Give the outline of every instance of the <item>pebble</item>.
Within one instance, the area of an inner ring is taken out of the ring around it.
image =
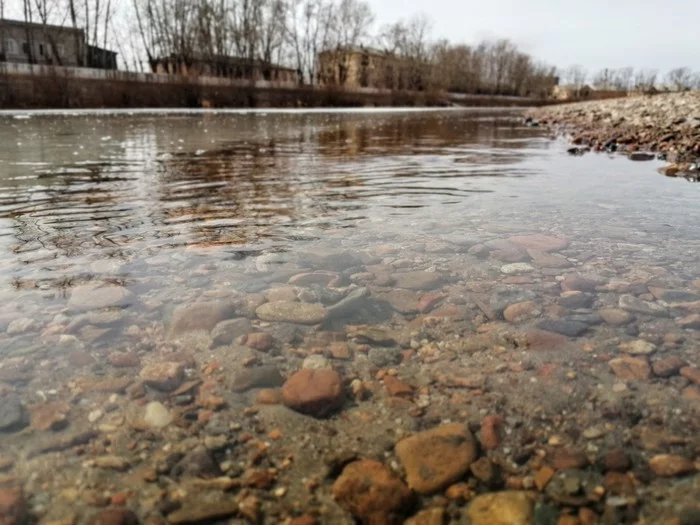
[[[159,429],[168,426],[173,421],[173,417],[165,406],[159,402],[155,401],[147,404],[144,413],[144,422],[151,428]]]
[[[5,525],[24,525],[30,522],[29,510],[23,490],[18,487],[14,487],[8,488],[0,487],[0,524]]]
[[[126,471],[129,467],[129,461],[125,458],[117,456],[104,456],[95,458],[94,465],[99,468],[108,469],[119,471]]]
[[[236,341],[239,337],[247,335],[252,330],[252,326],[250,320],[246,318],[238,318],[218,322],[211,333],[212,343],[212,348],[229,345]]]
[[[686,362],[677,356],[668,356],[657,360],[652,363],[652,370],[655,376],[667,378],[678,374],[681,368],[686,367]]]
[[[657,348],[654,344],[644,340],[636,340],[631,342],[623,342],[619,344],[619,348],[622,352],[633,355],[649,355],[655,352]]]
[[[243,369],[236,375],[232,385],[233,392],[243,392],[250,389],[257,388],[273,388],[281,386],[284,382],[284,379],[275,365],[265,365],[257,367]]]
[[[668,315],[666,308],[656,303],[654,303],[640,299],[631,295],[622,295],[619,299],[619,308],[628,312],[654,316],[664,317]]]
[[[585,292],[594,292],[599,283],[594,280],[576,276],[567,276],[561,281],[560,286],[563,292],[569,292],[574,291]]]
[[[611,326],[621,326],[629,323],[634,320],[634,316],[628,312],[620,309],[610,308],[602,309],[598,311],[605,323]]]
[[[557,333],[569,337],[577,337],[586,332],[590,327],[586,324],[581,322],[562,319],[548,319],[538,323],[537,326],[540,330]]]
[[[266,352],[270,350],[273,346],[274,341],[270,333],[263,332],[255,332],[247,335],[246,343],[248,347],[259,351]]]
[[[411,272],[393,274],[396,282],[396,287],[411,290],[418,290],[427,291],[435,289],[442,285],[444,281],[443,275],[435,272],[419,271],[415,271]]]
[[[480,438],[482,446],[487,450],[494,450],[500,446],[502,440],[501,433],[504,420],[502,416],[489,415],[482,420],[481,427]]]
[[[509,306],[503,311],[503,315],[506,320],[513,323],[517,323],[538,317],[541,315],[542,311],[534,301],[523,301],[525,302],[516,303]]]
[[[696,385],[700,385],[700,368],[687,366],[679,369],[680,375],[684,377]]]
[[[646,359],[623,356],[625,357],[616,358],[609,361],[609,365],[618,378],[629,380],[642,380],[649,379],[651,372],[651,368]]]
[[[9,335],[17,335],[25,333],[33,329],[38,329],[34,319],[28,318],[20,318],[12,321],[7,328],[5,332]]]
[[[446,512],[444,508],[440,507],[436,507],[434,508],[426,509],[419,512],[416,515],[405,521],[404,525],[444,525],[446,516]]]
[[[0,432],[9,432],[19,430],[26,425],[26,417],[24,409],[18,396],[10,393],[0,397]]]
[[[472,500],[466,510],[466,514],[470,520],[470,525],[534,525],[534,499],[530,493],[518,491],[503,491],[501,492],[489,493],[478,496]]]
[[[632,463],[626,452],[621,449],[613,449],[604,456],[603,461],[603,466],[606,471],[622,472],[626,472],[632,467]]]
[[[533,272],[535,269],[533,266],[527,263],[514,263],[510,264],[504,265],[500,267],[500,272],[506,275],[513,275]]]
[[[113,366],[117,368],[123,368],[136,367],[140,366],[140,360],[138,356],[133,353],[119,352],[112,352],[107,356],[107,361]]]
[[[74,310],[81,311],[97,310],[105,308],[122,307],[126,307],[133,303],[134,299],[134,295],[125,288],[117,285],[108,285],[97,283],[88,283],[90,284],[80,285],[74,288],[68,301],[68,307]]]
[[[477,456],[476,444],[471,434],[463,424],[448,424],[425,431],[399,441],[395,446],[396,453],[406,472],[407,483],[411,489],[421,494],[432,494],[459,480],[468,472],[470,466]]]
[[[339,374],[331,369],[306,369],[295,373],[285,382],[282,388],[282,400],[286,406],[300,413],[320,418],[328,416],[341,407],[344,399],[342,380]]]
[[[328,359],[322,355],[315,354],[309,356],[305,358],[302,364],[302,369],[320,370],[323,369],[332,369],[332,365],[329,359]]]
[[[141,370],[139,377],[143,380],[146,385],[158,390],[166,392],[173,391],[181,384],[184,379],[184,367],[182,363],[174,362],[160,362],[145,365]]]
[[[296,324],[311,325],[322,323],[327,318],[328,314],[327,309],[320,304],[303,303],[283,301],[278,301],[264,304],[256,308],[256,314],[260,319],[270,322],[287,322]]]
[[[691,473],[695,471],[695,464],[690,460],[681,456],[666,454],[660,454],[653,457],[649,460],[649,467],[657,476],[664,477],[675,477]]]
[[[188,305],[184,305],[177,308],[173,313],[170,323],[169,335],[172,337],[179,336],[185,333],[196,331],[203,331],[210,332],[221,322],[232,318],[235,314],[235,309],[233,304],[222,301],[213,301]]]

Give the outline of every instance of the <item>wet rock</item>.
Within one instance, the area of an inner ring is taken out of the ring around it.
[[[656,157],[654,153],[650,153],[638,151],[633,152],[629,153],[628,158],[633,161],[650,161],[655,160]]]
[[[346,296],[339,301],[327,307],[328,317],[332,319],[342,318],[342,317],[351,315],[359,310],[362,310],[368,303],[370,292],[368,288],[364,287],[362,288],[358,288],[352,291]]]
[[[668,378],[678,374],[681,368],[686,367],[686,362],[677,356],[669,356],[657,360],[653,362],[652,367],[653,373],[658,377]]]
[[[503,417],[499,416],[491,415],[486,417],[482,420],[481,427],[480,438],[482,446],[487,450],[493,450],[499,447],[502,441],[501,434],[501,428],[504,422]]]
[[[499,492],[483,494],[471,501],[465,513],[471,521],[471,525],[534,525],[534,499],[530,493],[516,491]]]
[[[422,271],[415,271],[411,272],[395,274],[396,287],[411,290],[432,290],[442,285],[444,281],[443,277],[439,273]]]
[[[446,513],[445,508],[439,507],[435,507],[418,512],[416,515],[405,521],[404,525],[445,525]]]
[[[14,487],[8,488],[0,487],[0,525],[24,525],[29,522],[29,509],[22,489],[18,487]]]
[[[656,351],[656,345],[647,341],[643,340],[636,340],[629,342],[623,342],[619,344],[619,348],[622,352],[633,355],[650,355]]]
[[[567,276],[560,284],[562,291],[567,292],[575,291],[584,292],[594,292],[598,284],[595,280],[588,279],[576,276]]]
[[[316,272],[307,272],[294,275],[289,279],[288,283],[296,286],[309,287],[307,286],[317,285],[325,287],[339,278],[339,274],[335,272],[318,271]]]
[[[317,268],[339,272],[353,267],[362,266],[362,261],[360,257],[349,251],[340,251],[331,249],[319,248],[314,248],[306,251],[300,255],[300,261],[304,264]]]
[[[36,430],[42,431],[55,430],[59,430],[63,428],[68,424],[67,415],[70,409],[68,404],[60,402],[46,402],[33,405],[29,408],[31,423],[31,427]]]
[[[166,427],[173,421],[173,417],[165,406],[159,402],[151,402],[146,405],[144,413],[143,420],[149,428],[160,429]]]
[[[556,469],[562,471],[562,470],[579,469],[583,468],[588,465],[588,458],[582,451],[565,448],[557,448],[552,454],[550,461],[551,466]]]
[[[476,294],[471,297],[477,305],[490,319],[495,320],[500,319],[503,315],[505,309],[509,306],[515,304],[534,300],[536,297],[535,293],[529,290],[518,288],[502,288],[493,293],[489,298],[485,298]]]
[[[505,265],[500,267],[500,272],[506,275],[515,275],[519,274],[530,273],[534,271],[534,267],[528,263],[521,262],[517,263],[513,263]]]
[[[215,328],[217,324],[234,316],[235,312],[234,304],[216,301],[182,306],[178,307],[173,313],[170,325],[170,336],[178,336],[188,332],[197,331],[204,331],[209,332]]]
[[[11,432],[19,430],[27,425],[27,418],[19,397],[11,393],[5,395],[0,397],[0,432]]]
[[[173,525],[190,525],[198,523],[219,522],[222,520],[241,514],[241,507],[242,503],[230,500],[220,501],[208,501],[201,498],[197,499],[191,498],[184,501],[181,507],[168,515],[167,520],[168,524]]]
[[[123,287],[115,285],[109,285],[97,283],[91,283],[74,287],[67,305],[70,309],[81,311],[96,310],[104,308],[121,307],[125,307],[133,303],[134,299],[133,294]]]
[[[611,326],[621,326],[629,323],[634,320],[634,316],[628,312],[621,309],[609,308],[607,309],[602,309],[598,311],[605,323]]]
[[[256,309],[256,314],[261,320],[272,322],[287,322],[297,324],[310,325],[322,323],[327,318],[328,314],[327,309],[323,306],[319,304],[315,304],[281,301],[266,303]]]
[[[353,337],[357,342],[365,344],[373,344],[383,346],[388,346],[395,345],[396,341],[394,337],[394,334],[387,330],[375,327],[358,327],[352,331],[349,335]]]
[[[408,314],[417,313],[419,309],[418,307],[419,293],[408,290],[398,289],[397,290],[393,290],[381,296],[380,298],[387,301],[395,311],[404,314]]]
[[[437,306],[445,299],[448,297],[446,294],[436,293],[428,293],[421,297],[418,303],[418,308],[421,313],[427,313],[433,310]]]
[[[266,352],[270,350],[273,346],[273,340],[272,336],[268,333],[265,332],[249,333],[246,340],[247,346],[251,348],[259,351]]]
[[[565,346],[569,342],[567,336],[552,332],[543,330],[531,329],[516,337],[516,341],[519,347],[523,347],[535,351],[540,351],[557,350]]]
[[[109,364],[117,368],[125,368],[136,367],[140,366],[140,360],[138,356],[133,353],[121,352],[113,352],[108,355],[107,360]]]
[[[413,387],[405,382],[395,377],[387,375],[383,380],[383,382],[389,396],[396,397],[403,397],[408,398],[412,397],[413,393]]]
[[[109,508],[99,511],[93,518],[88,521],[89,525],[139,525],[139,519],[133,511],[123,508]]]
[[[189,478],[193,477],[202,478],[213,478],[221,474],[219,467],[209,451],[205,446],[199,446],[186,454],[172,469],[171,475],[178,478]]]
[[[219,346],[223,346],[230,345],[240,337],[248,334],[252,329],[251,321],[246,318],[238,318],[218,322],[211,333],[212,340],[211,347],[215,348]]]
[[[559,269],[572,267],[572,263],[562,256],[557,254],[553,254],[532,250],[527,250],[528,255],[531,257],[534,264],[539,267],[546,268],[555,268]]]
[[[332,369],[332,365],[328,358],[322,355],[315,354],[309,356],[305,358],[302,364],[302,369],[312,369],[316,370],[325,369]]]
[[[695,466],[692,461],[682,456],[666,454],[661,454],[653,457],[649,460],[649,467],[657,476],[664,477],[675,477],[695,472]]]
[[[257,367],[243,369],[236,375],[232,385],[233,392],[243,392],[250,389],[259,388],[274,388],[280,386],[284,383],[284,379],[275,365],[265,365]]]
[[[168,392],[176,389],[181,384],[184,379],[184,367],[182,363],[174,362],[162,362],[158,363],[152,363],[147,365],[142,368],[139,376],[146,385],[160,391]]]
[[[440,490],[462,478],[468,471],[470,466],[477,456],[476,445],[470,432],[461,424],[447,424],[415,435],[404,439],[398,442],[395,447],[397,455],[406,472],[407,481],[410,488],[422,494],[430,494]]]
[[[575,291],[571,292],[564,292],[560,298],[559,303],[562,307],[570,309],[587,309],[591,307],[594,301],[594,297],[593,295],[580,292]]]
[[[270,289],[266,291],[266,298],[268,302],[283,301],[296,301],[298,297],[296,288],[292,286],[277,286]]]
[[[700,330],[700,314],[691,314],[679,320],[678,324],[680,328],[687,329]]]
[[[501,239],[487,242],[484,248],[492,250],[488,255],[493,258],[502,262],[511,263],[523,262],[529,259],[526,250],[506,240]],[[468,252],[469,254],[477,256],[482,256],[483,250],[480,249],[481,244],[471,248]]]
[[[341,475],[335,482],[332,489],[333,496],[340,506],[349,512],[361,523],[367,525],[399,525],[403,522],[404,516],[410,512],[413,502],[413,495],[406,485],[389,468],[374,460],[359,460],[351,463],[345,467]]]
[[[540,330],[557,333],[569,337],[577,337],[586,332],[589,328],[587,324],[575,321],[572,321],[564,319],[548,319],[538,323],[537,326]]]
[[[524,249],[547,253],[560,251],[568,247],[569,243],[568,239],[560,237],[541,235],[525,235],[523,236],[516,236],[508,238],[508,241],[513,244]]]
[[[513,323],[521,322],[541,316],[542,311],[534,301],[523,301],[525,302],[516,303],[509,306],[503,311],[503,315],[506,320]]]
[[[16,335],[23,334],[31,330],[37,330],[38,326],[34,319],[28,318],[14,319],[5,330],[8,335]]]
[[[99,468],[114,470],[122,472],[127,470],[130,466],[129,461],[125,458],[117,456],[102,456],[94,459],[94,465]]]
[[[651,372],[651,368],[646,359],[624,356],[624,357],[612,359],[609,364],[616,376],[622,379],[631,380],[642,380],[649,379]]]
[[[378,348],[376,347],[369,350],[368,357],[371,363],[378,368],[388,368],[392,366],[400,364],[402,357],[400,350],[397,348]]]
[[[631,295],[622,295],[619,299],[619,308],[629,312],[653,316],[664,317],[668,315],[666,308],[658,304],[640,299]]]
[[[628,455],[621,449],[614,449],[605,455],[603,459],[603,466],[606,471],[622,472],[626,472],[632,467],[632,463]]]
[[[298,412],[316,417],[326,417],[341,407],[344,399],[342,380],[339,374],[331,369],[325,369],[319,370],[307,369],[295,373],[286,381],[282,388],[282,398],[285,405]]]
[[[683,290],[675,290],[656,287],[649,287],[649,291],[656,299],[670,304],[689,303],[700,301],[700,296],[699,294]]]
[[[680,369],[680,375],[684,377],[696,385],[700,385],[700,368],[687,366]]]

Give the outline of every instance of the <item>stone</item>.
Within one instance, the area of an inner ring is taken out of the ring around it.
[[[680,328],[687,329],[700,330],[700,314],[693,314],[685,317],[679,320],[678,324]]]
[[[33,429],[41,431],[55,430],[59,430],[65,427],[68,423],[67,414],[70,410],[70,406],[62,402],[45,402],[38,403],[29,407],[31,426]]]
[[[681,368],[686,367],[686,362],[677,356],[668,356],[657,360],[652,363],[652,372],[658,377],[668,378],[678,374]]]
[[[655,352],[657,348],[654,344],[644,340],[636,340],[629,342],[623,342],[619,344],[619,348],[622,352],[633,355],[649,355]]]
[[[444,280],[441,274],[435,272],[419,271],[412,271],[414,272],[400,273],[394,275],[397,287],[410,290],[420,290],[427,291],[435,289],[442,285]]]
[[[502,440],[501,433],[504,420],[502,416],[489,415],[482,419],[480,437],[481,443],[484,449],[489,450],[493,450],[499,447]]]
[[[232,317],[235,313],[235,309],[232,303],[220,301],[213,301],[180,306],[173,313],[170,323],[170,328],[169,333],[171,337],[178,336],[188,332],[199,331],[211,332],[217,324]]]
[[[540,351],[557,350],[563,347],[569,343],[569,339],[565,336],[557,333],[542,330],[532,329],[516,336],[519,345],[534,351]]]
[[[537,327],[541,330],[557,333],[569,337],[578,337],[588,330],[589,326],[585,323],[563,319],[548,319],[542,321],[537,324]]]
[[[74,288],[68,301],[68,307],[74,310],[81,311],[96,310],[105,308],[124,307],[131,305],[134,301],[134,295],[125,288],[121,286],[96,283],[88,283],[90,284],[81,285]]]
[[[520,236],[515,236],[507,239],[509,242],[523,249],[547,253],[560,251],[568,247],[569,243],[568,239],[560,237],[541,235],[524,235]]]
[[[650,293],[658,300],[671,304],[690,303],[700,301],[700,295],[696,293],[683,290],[677,290],[665,289],[657,287],[649,287]]]
[[[145,365],[141,370],[139,376],[146,385],[155,389],[166,392],[173,391],[181,384],[184,379],[184,364],[176,362],[159,362]]]
[[[31,522],[30,519],[28,506],[22,489],[18,487],[5,488],[0,486],[0,525],[24,525]]]
[[[564,308],[577,310],[582,309],[589,309],[592,305],[595,299],[593,295],[576,291],[564,292],[559,299],[559,304]]]
[[[612,359],[608,363],[617,377],[627,380],[642,380],[649,379],[651,372],[651,368],[646,359],[624,356],[624,357]]]
[[[606,308],[598,311],[605,323],[611,326],[621,326],[629,323],[634,320],[634,316],[628,312],[620,309],[612,308]]]
[[[562,470],[581,469],[588,465],[588,459],[584,452],[567,448],[557,448],[552,454],[550,461],[551,466],[556,469],[562,471]]]
[[[19,396],[9,393],[0,397],[0,432],[10,432],[19,430],[27,424],[25,412],[20,400]]]
[[[88,522],[89,525],[139,525],[139,519],[133,511],[125,508],[109,508],[100,511],[91,519]]]
[[[396,453],[406,472],[407,481],[410,488],[421,494],[432,494],[459,480],[468,472],[470,466],[477,456],[476,445],[470,432],[461,424],[447,424],[417,434],[399,441],[396,445]]]
[[[324,369],[333,369],[332,365],[328,358],[322,355],[318,354],[313,354],[305,358],[302,364],[302,369],[313,369],[317,370]]]
[[[667,454],[660,454],[653,457],[649,460],[649,467],[657,476],[664,477],[675,477],[695,472],[695,467],[694,462],[682,456]]]
[[[282,400],[285,405],[298,412],[320,418],[328,416],[341,407],[344,399],[342,380],[339,374],[331,369],[316,370],[312,369],[306,369],[295,373],[285,382],[282,388]]]
[[[265,303],[256,309],[256,315],[262,320],[270,322],[287,322],[296,324],[309,325],[319,324],[326,320],[328,313],[325,307],[320,304],[303,303],[283,301]]]
[[[248,334],[246,341],[247,346],[251,348],[259,351],[266,352],[270,350],[273,346],[274,341],[270,333],[263,332],[256,332]]]
[[[102,456],[94,459],[94,465],[99,468],[108,469],[119,471],[125,471],[130,467],[129,461],[125,458],[117,456]]]
[[[318,247],[309,249],[300,254],[300,260],[303,264],[307,264],[311,267],[334,271],[342,271],[354,267],[362,266],[362,260],[358,255],[346,250],[337,250]]]
[[[296,301],[298,297],[297,296],[297,289],[293,286],[280,286],[269,289],[266,293],[265,296],[268,302],[285,301]]]
[[[643,300],[631,295],[622,295],[619,299],[619,308],[629,312],[647,315],[651,316],[664,317],[668,315],[667,309],[658,304]]]
[[[242,392],[256,388],[274,388],[280,386],[284,383],[284,379],[275,365],[265,365],[260,367],[245,368],[236,374],[232,387],[233,392]]]
[[[140,366],[140,361],[139,357],[135,354],[130,352],[111,352],[107,358],[108,363],[113,366],[117,368],[125,368],[136,367]]]
[[[484,247],[491,250],[488,255],[493,258],[502,262],[509,263],[523,262],[529,259],[526,250],[504,239],[500,239],[487,242]],[[479,257],[483,255],[484,250],[480,248],[480,244],[469,249],[468,253],[475,256]]]
[[[191,525],[197,523],[220,522],[233,516],[241,515],[242,511],[241,507],[242,503],[230,499],[222,501],[208,501],[202,498],[197,499],[191,498],[184,501],[181,507],[168,515],[167,520],[168,524],[173,525]]]
[[[165,406],[159,402],[154,401],[147,404],[144,413],[143,419],[146,425],[151,428],[158,429],[166,427],[173,421],[173,417]]]
[[[209,450],[204,446],[198,446],[187,453],[173,468],[169,474],[177,478],[202,478],[207,479],[214,478],[222,474],[217,463],[214,459]]]
[[[405,515],[410,511],[413,503],[413,495],[404,482],[387,467],[375,460],[359,460],[347,465],[333,485],[332,492],[334,498],[342,508],[346,510],[361,523],[367,525],[399,525],[403,523]]]
[[[680,375],[684,377],[696,385],[700,385],[700,368],[687,366],[679,369]]]
[[[405,521],[403,525],[445,525],[446,513],[445,508],[439,507],[435,507],[429,509],[423,510],[419,512],[414,516]]]
[[[606,471],[623,472],[627,472],[632,467],[632,463],[628,455],[621,449],[613,449],[605,455],[602,462],[603,466]]]
[[[28,318],[14,319],[5,330],[8,335],[16,335],[23,334],[29,331],[39,329],[34,319]]]
[[[379,297],[387,301],[395,311],[404,314],[410,314],[417,313],[419,310],[418,304],[419,298],[419,294],[413,291],[401,289],[395,289]]]
[[[383,382],[389,396],[396,397],[404,397],[408,398],[412,397],[413,393],[413,387],[410,385],[393,376],[388,375],[384,377]]]
[[[352,352],[348,344],[343,342],[336,342],[330,344],[328,350],[332,358],[342,360],[347,360],[352,359]]]
[[[656,159],[655,153],[650,153],[638,151],[633,151],[628,154],[628,158],[633,161],[642,161],[640,162],[648,161],[652,161]]]
[[[369,297],[371,294],[369,288],[361,287],[353,290],[340,300],[334,304],[327,306],[328,318],[333,319],[341,318],[346,316],[350,316],[366,308],[369,304]]]
[[[339,274],[334,272],[320,271],[315,272],[309,272],[293,275],[288,281],[289,284],[297,286],[308,287],[314,285],[326,287],[332,282],[339,278]]]
[[[246,318],[238,318],[218,322],[211,333],[212,342],[211,345],[212,348],[229,345],[236,341],[239,337],[247,335],[252,330],[252,326],[250,320]]]
[[[255,400],[256,404],[271,405],[276,405],[282,403],[281,393],[277,390],[273,389],[262,389],[257,392]]]
[[[542,311],[534,301],[523,301],[525,302],[516,303],[509,306],[503,311],[503,315],[506,320],[512,323],[517,323],[536,318],[541,315]]]
[[[503,265],[500,269],[500,272],[506,275],[515,275],[520,274],[529,273],[533,272],[535,268],[531,265],[527,263],[521,262]]]
[[[466,514],[470,520],[470,525],[534,525],[534,499],[530,493],[518,491],[504,491],[500,492],[489,493],[478,496],[472,500],[466,510]]]
[[[598,282],[594,280],[576,276],[567,276],[560,284],[562,291],[565,292],[577,291],[590,293],[595,291],[598,284]]]
[[[552,467],[544,466],[538,470],[534,477],[534,482],[535,486],[539,491],[543,491],[545,489],[556,473],[556,472]]]
[[[531,250],[527,250],[528,255],[532,258],[532,261],[536,266],[544,268],[568,268],[572,266],[572,263],[562,256],[557,254],[552,254],[529,249]]]

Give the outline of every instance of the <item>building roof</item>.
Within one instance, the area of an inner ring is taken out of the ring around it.
[[[0,19],[0,27],[4,26],[27,27],[46,30],[47,29],[63,31],[70,32],[75,32],[84,33],[84,30],[81,28],[74,28],[67,26],[63,26],[48,24],[29,22],[18,20]]]

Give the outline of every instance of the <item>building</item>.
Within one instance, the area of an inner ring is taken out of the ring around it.
[[[117,53],[87,44],[84,30],[68,27],[11,20],[0,19],[0,62],[8,62],[71,67],[92,67],[102,69],[117,69]]]
[[[258,60],[227,56],[218,56],[210,57],[198,56],[186,57],[175,55],[156,59],[151,63],[151,68],[154,73],[187,76],[206,76],[256,81],[266,81],[283,84],[299,84],[299,75],[297,70]]]

